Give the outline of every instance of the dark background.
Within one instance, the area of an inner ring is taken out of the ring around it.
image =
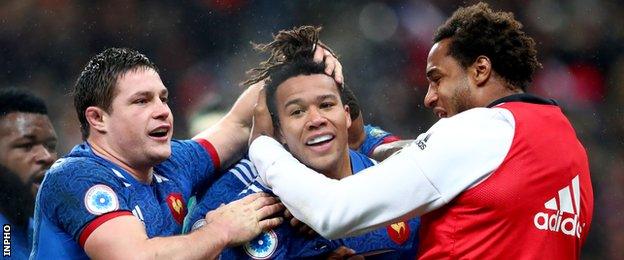
[[[245,78],[245,72],[264,58],[253,52],[248,42],[268,42],[275,31],[305,24],[324,26],[320,37],[338,53],[345,68],[346,80],[354,89],[362,104],[366,121],[380,126],[404,138],[413,138],[430,127],[437,120],[422,104],[427,85],[424,70],[433,32],[463,2],[447,1],[255,1],[233,0],[153,1],[121,1],[22,0],[18,1],[0,1],[0,87],[16,86],[29,89],[46,98],[54,124],[60,139],[59,152],[63,154],[80,141],[79,127],[69,93],[77,76],[90,57],[108,47],[131,47],[145,53],[159,66],[163,80],[172,94],[172,106],[175,116],[176,138],[189,138],[193,128],[205,127],[227,109],[242,90],[237,84]],[[624,3],[617,1],[589,1],[523,0],[490,2],[494,9],[512,11],[536,40],[540,59],[544,67],[537,75],[529,91],[559,100],[576,129],[589,154],[595,197],[594,219],[583,255],[585,259],[624,259],[624,138],[624,119],[622,102],[624,98]]]

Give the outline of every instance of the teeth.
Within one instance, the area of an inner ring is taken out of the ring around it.
[[[311,140],[310,140],[305,144],[309,145],[312,145],[329,140],[333,138],[331,135],[324,135],[316,137]]]
[[[151,132],[154,134],[158,134],[165,133],[168,131],[165,129],[158,129]]]

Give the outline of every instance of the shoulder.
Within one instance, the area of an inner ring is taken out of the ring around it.
[[[123,181],[115,177],[115,170],[97,162],[96,160],[86,157],[71,157],[67,158],[62,158],[56,161],[47,173],[40,187],[40,199],[49,203],[56,200],[60,203],[64,200],[71,198],[73,195],[82,196],[82,193],[97,185],[103,185],[112,190],[116,190],[121,189],[124,185]]]

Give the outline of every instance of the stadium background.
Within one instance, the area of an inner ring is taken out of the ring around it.
[[[78,74],[90,57],[107,47],[131,47],[145,53],[159,66],[163,80],[171,93],[177,139],[191,136],[190,123],[200,115],[208,115],[208,120],[227,110],[241,89],[237,84],[244,79],[244,73],[263,58],[252,51],[249,41],[268,42],[273,32],[307,24],[324,26],[320,37],[339,54],[344,67],[347,83],[351,85],[361,101],[366,121],[378,125],[405,138],[413,138],[437,121],[422,104],[427,85],[424,70],[433,32],[461,3],[454,1],[258,1],[232,0],[154,1],[125,1],[17,0],[0,2],[0,87],[15,86],[29,89],[46,98],[59,139],[59,153],[63,154],[80,141],[80,133],[69,92]],[[589,154],[595,195],[594,219],[589,238],[583,252],[584,259],[624,259],[624,117],[623,113],[624,91],[624,5],[621,1],[586,1],[527,0],[517,1],[489,2],[494,8],[512,11],[536,40],[540,59],[544,67],[537,75],[529,91],[559,100],[575,127]]]

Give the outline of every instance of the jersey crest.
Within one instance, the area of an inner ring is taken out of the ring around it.
[[[117,196],[113,190],[109,187],[105,185],[101,184],[96,184],[87,190],[84,199],[84,204],[88,212],[95,215],[99,215],[117,210],[119,208],[119,204]]]
[[[245,252],[253,259],[267,259],[271,257],[275,252],[278,246],[278,238],[276,234],[273,230],[269,230],[271,231],[261,233],[260,235],[251,241],[246,243],[244,247]]]
[[[400,222],[398,222],[390,225],[386,227],[388,235],[394,242],[400,245],[406,242],[410,237],[410,229],[408,224],[404,221]]]
[[[167,204],[169,207],[173,217],[179,224],[182,224],[187,213],[184,204],[182,196],[182,194],[178,193],[170,193],[167,198]]]

